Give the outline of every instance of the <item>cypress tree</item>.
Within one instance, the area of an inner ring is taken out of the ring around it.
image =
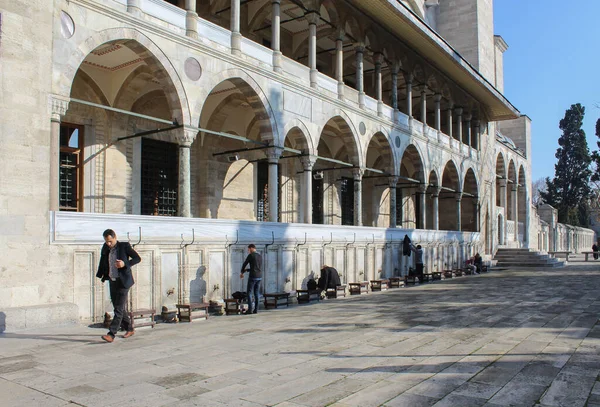
[[[587,204],[591,193],[591,189],[589,184],[592,173],[590,166],[592,159],[590,155],[584,130],[582,128],[585,112],[585,108],[578,103],[571,106],[566,112],[564,117],[559,124],[562,134],[558,140],[559,146],[555,155],[558,161],[555,165],[555,176],[552,180],[546,179],[547,191],[541,193],[542,199],[557,209],[559,222],[577,226],[588,227],[589,223]]]

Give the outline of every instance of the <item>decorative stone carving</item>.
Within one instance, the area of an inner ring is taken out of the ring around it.
[[[317,160],[318,159],[314,156],[308,155],[309,156],[304,156],[300,158],[304,171],[311,171],[313,167]]]
[[[175,138],[180,147],[190,148],[194,141],[198,133],[196,130],[184,127],[184,128],[176,132]]]
[[[56,95],[50,95],[48,101],[49,112],[52,116],[52,120],[60,121],[61,117],[65,115],[68,109],[70,99],[62,96]]]

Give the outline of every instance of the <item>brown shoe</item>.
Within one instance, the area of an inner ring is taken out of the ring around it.
[[[134,335],[135,331],[131,330],[133,331],[128,331],[124,334],[123,338],[128,338]]]
[[[110,335],[106,334],[105,336],[104,334],[101,338],[105,341],[109,343],[112,343],[114,341],[114,337]]]

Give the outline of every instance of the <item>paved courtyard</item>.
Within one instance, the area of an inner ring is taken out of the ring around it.
[[[540,271],[499,271],[402,289],[263,312],[253,316],[223,316],[200,322],[158,325],[155,329],[139,329],[135,336],[109,344],[99,341],[104,329],[75,326],[0,335],[0,406],[216,406],[411,406],[583,406],[600,407],[600,263],[574,262],[568,268]]]

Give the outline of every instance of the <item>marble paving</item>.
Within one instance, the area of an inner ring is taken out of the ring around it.
[[[0,334],[0,406],[201,406],[205,407],[312,406],[461,406],[600,407],[600,261],[586,263],[577,257],[566,268],[535,271],[507,270],[341,299],[260,312],[251,316],[223,316],[190,323],[162,324],[153,329],[143,328],[126,341],[119,336],[112,345],[99,340],[105,329],[82,326],[55,327],[49,329]]]

